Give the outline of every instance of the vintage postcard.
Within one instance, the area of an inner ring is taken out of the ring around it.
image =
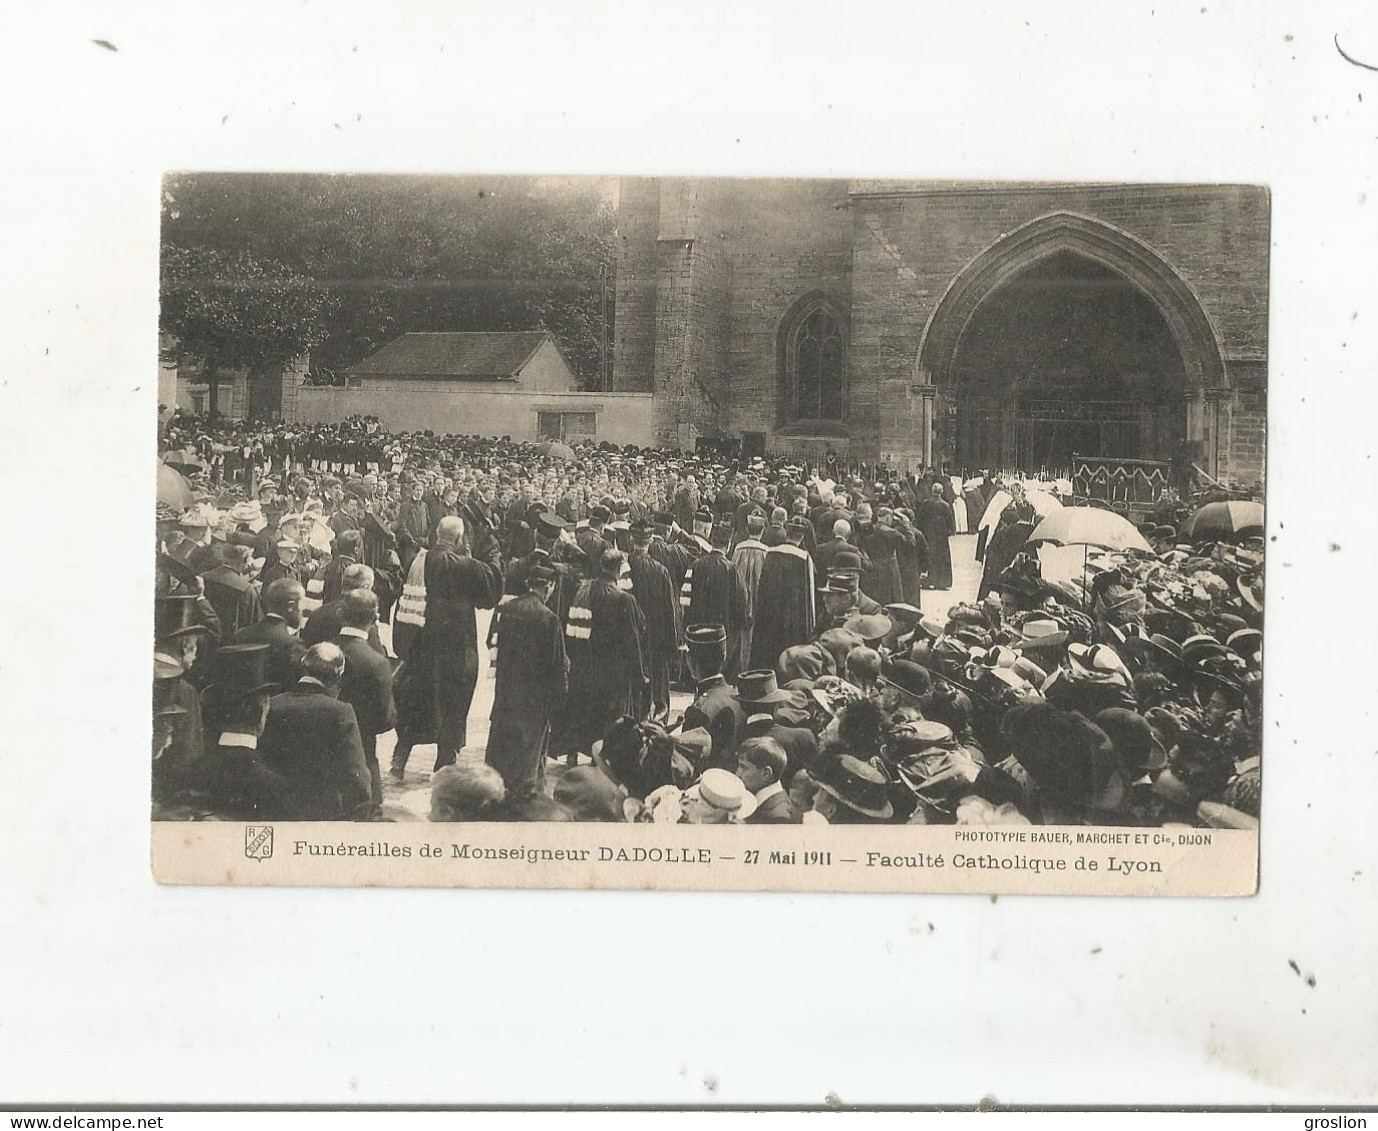
[[[170,883],[1242,896],[1257,890],[1261,769],[1270,198],[1252,185],[182,173],[163,181],[151,767],[154,876]]]

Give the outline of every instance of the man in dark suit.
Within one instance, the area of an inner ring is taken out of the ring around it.
[[[377,596],[370,589],[356,588],[343,593],[339,602],[342,625],[334,642],[346,656],[339,698],[353,707],[358,725],[370,778],[373,807],[378,810],[382,803],[382,786],[377,754],[377,736],[392,730],[396,724],[392,664],[372,649],[368,631],[376,626],[378,615]]]
[[[281,688],[289,687],[297,681],[299,663],[307,648],[296,635],[302,624],[302,604],[306,592],[300,582],[289,578],[280,578],[267,586],[263,592],[264,619],[237,631],[227,643],[237,645],[264,644],[269,646],[266,668],[267,681]]]
[[[211,603],[219,619],[223,634],[229,635],[261,619],[262,611],[258,595],[248,580],[250,550],[246,547],[223,543],[218,545],[219,564],[202,575],[205,596]]]
[[[849,553],[857,555],[861,561],[861,572],[868,572],[871,565],[868,555],[858,546],[851,542],[852,530],[851,523],[844,519],[839,519],[832,526],[833,537],[831,541],[820,543],[814,552],[815,561],[820,576],[825,576],[836,569],[834,560],[839,553]]]
[[[343,624],[339,597],[316,608],[305,622],[300,635],[302,643],[307,647],[334,640]],[[371,567],[356,562],[345,570],[341,578],[341,593],[356,589],[373,589],[375,576]],[[387,655],[386,650],[378,634],[377,624],[369,628],[369,644],[381,655]]]
[[[354,709],[337,698],[346,662],[343,651],[331,642],[312,646],[302,659],[303,676],[291,690],[273,697],[258,748],[263,763],[286,780],[288,812],[284,820],[351,820],[367,814],[371,803],[370,777]]]
[[[787,756],[783,747],[770,737],[747,739],[738,750],[737,775],[756,798],[757,806],[754,812],[746,819],[746,823],[795,823],[796,817],[792,803],[780,780],[787,764]]]
[[[702,727],[711,736],[711,748],[707,761],[699,769],[713,767],[731,770],[735,768],[737,747],[745,727],[746,715],[737,696],[735,687],[728,683],[722,673],[727,660],[727,635],[722,624],[693,624],[685,627],[687,668],[695,683],[695,699],[683,715],[683,731]]]

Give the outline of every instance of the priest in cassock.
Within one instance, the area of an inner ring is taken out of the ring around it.
[[[944,501],[942,483],[933,483],[930,488],[930,496],[918,504],[914,524],[926,541],[928,553],[928,570],[925,588],[949,590],[953,583],[951,554],[949,538],[955,531],[955,520],[951,505]]]
[[[807,516],[795,515],[786,525],[787,542],[768,551],[763,562],[754,612],[750,665],[752,669],[776,669],[781,653],[791,646],[807,643],[813,639],[815,624],[815,578],[813,557],[805,551],[802,544],[810,526]]]

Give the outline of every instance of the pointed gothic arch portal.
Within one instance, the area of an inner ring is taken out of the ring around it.
[[[1027,224],[982,253],[955,278],[929,322],[919,354],[920,375],[936,386],[940,399],[932,448],[938,460],[959,467],[992,467],[1064,473],[1074,455],[1214,463],[1214,427],[1202,404],[1223,383],[1223,366],[1214,332],[1190,288],[1156,253],[1126,233],[1082,217],[1060,214]]]

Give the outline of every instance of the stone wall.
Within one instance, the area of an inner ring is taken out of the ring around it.
[[[1206,408],[1199,389],[1190,408],[1201,458],[1222,476],[1245,479],[1262,472],[1266,388],[1269,208],[1267,190],[1249,186],[952,184],[910,182],[667,179],[622,181],[613,387],[656,391],[656,442],[686,447],[697,436],[762,432],[771,451],[811,451],[833,447],[854,457],[915,463],[923,454],[919,353],[929,321],[947,289],[965,268],[1004,237],[1041,217],[1064,213],[1115,233],[1153,262],[1164,260],[1180,294],[1189,295],[1202,338],[1213,343],[1212,406]],[[816,292],[848,312],[848,420],[831,435],[793,433],[781,409],[780,334],[791,305]],[[948,408],[940,397],[931,410],[941,418]]]
[[[437,433],[511,437],[516,440],[536,441],[539,412],[596,412],[596,439],[616,444],[646,446],[652,442],[652,396],[645,393],[573,393],[480,391],[455,385],[402,380],[382,381],[365,378],[361,387],[305,386],[297,390],[291,419],[304,423],[335,423],[354,415],[375,415],[389,432],[433,431]]]

